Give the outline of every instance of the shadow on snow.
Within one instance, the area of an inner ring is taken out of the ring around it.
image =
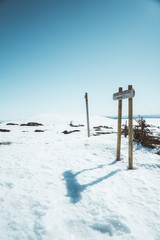
[[[76,173],[74,173],[70,170],[66,171],[63,173],[64,179],[66,181],[67,195],[65,196],[70,197],[70,199],[71,203],[75,204],[80,201],[82,197],[81,198],[81,193],[88,187],[93,186],[111,177],[121,170],[116,170],[111,172],[105,176],[102,177],[90,183],[82,185],[78,183],[77,178],[76,180],[77,175],[78,175],[86,171],[94,170],[95,169],[101,168],[105,165],[99,165],[98,167],[89,169],[85,169]]]

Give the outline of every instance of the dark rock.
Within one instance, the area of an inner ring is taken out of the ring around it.
[[[12,142],[8,142],[10,141],[6,142],[0,142],[0,145],[8,145],[12,144]]]
[[[8,123],[5,125],[17,125],[19,124],[13,123]]]
[[[19,126],[43,126],[43,124],[35,122],[29,122],[26,124],[22,124]]]
[[[35,132],[44,132],[44,130],[35,130]]]
[[[69,125],[69,126],[74,127],[83,127],[85,126],[81,124],[77,125],[74,125],[72,122],[72,120]]]
[[[94,131],[101,131],[101,128],[110,129],[114,129],[112,127],[104,126],[100,126],[102,125],[94,127],[92,127],[96,130]]]
[[[115,132],[95,132],[97,133],[92,136],[97,136],[107,134],[111,134]]]
[[[75,132],[80,132],[80,130],[77,130],[69,131],[66,130],[61,133],[68,134]]]
[[[4,129],[0,129],[0,132],[10,132],[10,130]]]

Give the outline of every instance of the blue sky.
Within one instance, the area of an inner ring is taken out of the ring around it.
[[[70,114],[85,113],[85,107],[84,94],[88,91],[89,99],[89,106],[90,114],[95,115],[117,115],[117,102],[113,101],[112,96],[121,86],[125,91],[131,83],[136,93],[134,100],[134,114],[160,114],[159,106],[160,96],[160,1],[156,0],[37,0],[0,0],[0,84],[1,88],[0,101],[0,120],[18,118],[43,113],[61,113]],[[123,114],[126,115],[128,111],[127,100],[123,100]]]

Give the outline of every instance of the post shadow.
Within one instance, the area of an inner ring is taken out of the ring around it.
[[[87,188],[91,186],[93,186],[111,177],[116,174],[116,173],[120,171],[119,169],[111,172],[105,176],[102,177],[90,183],[82,185],[77,182],[76,176],[83,172],[103,167],[103,165],[101,165],[95,168],[89,169],[85,169],[74,174],[71,170],[65,171],[63,174],[65,182],[66,180],[67,197],[70,197],[70,202],[74,204],[78,203],[82,198],[81,193]]]

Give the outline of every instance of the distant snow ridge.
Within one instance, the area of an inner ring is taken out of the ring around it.
[[[145,119],[149,119],[160,118],[160,115],[156,114],[158,115],[134,115],[133,118],[137,118],[142,117]],[[113,119],[117,119],[119,117],[115,116],[106,116],[109,118]],[[128,119],[128,116],[122,116],[122,119]]]

